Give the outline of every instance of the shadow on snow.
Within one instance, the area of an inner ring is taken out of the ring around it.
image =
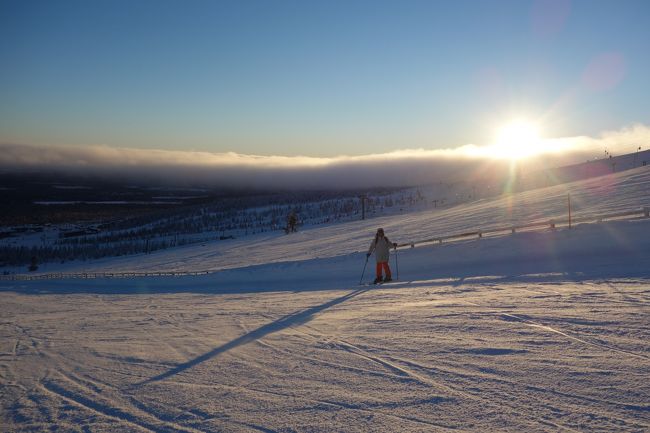
[[[268,335],[282,330],[286,328],[306,323],[312,320],[315,315],[327,309],[344,302],[361,294],[369,289],[359,289],[342,296],[334,299],[320,305],[287,315],[277,320],[241,336],[206,353],[179,365],[163,373],[139,383],[134,386],[140,386],[163,380],[180,373],[208,360],[237,347],[262,338]]]

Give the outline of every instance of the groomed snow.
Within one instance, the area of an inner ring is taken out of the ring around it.
[[[380,286],[358,286],[367,249],[376,226],[383,226],[391,240],[409,242],[459,231],[562,217],[568,190],[576,200],[576,214],[599,214],[649,205],[650,171],[641,169],[602,178],[509,196],[435,212],[428,211],[304,230],[294,235],[264,235],[158,252],[150,255],[52,267],[49,271],[213,270],[209,275],[187,277],[28,281],[1,281],[0,332],[1,431],[212,432],[522,431],[639,432],[650,430],[650,219],[641,219],[593,224],[400,249],[390,264],[400,280]],[[372,280],[374,263],[370,260],[363,280]]]

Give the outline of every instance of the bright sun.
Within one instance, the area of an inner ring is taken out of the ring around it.
[[[496,141],[490,148],[490,152],[494,158],[512,159],[515,160],[538,154],[544,151],[544,146],[539,134],[539,127],[532,122],[524,120],[515,120],[502,127],[498,132]]]

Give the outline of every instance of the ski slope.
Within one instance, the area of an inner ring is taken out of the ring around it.
[[[571,194],[572,216],[576,218],[637,209],[650,205],[650,169],[644,167],[603,177],[479,201],[441,210],[426,210],[334,225],[306,227],[296,234],[286,235],[281,231],[261,234],[225,241],[215,241],[158,251],[149,254],[61,264],[42,264],[38,272],[94,272],[217,271],[245,266],[341,257],[366,250],[378,226],[385,228],[387,236],[395,242],[408,243],[418,240],[481,229],[485,230],[553,219],[567,221],[567,194]]]
[[[81,280],[1,281],[0,332],[0,427],[9,432],[71,431],[142,432],[354,432],[509,431],[640,432],[650,430],[650,235],[650,220],[643,218],[531,232],[400,249],[390,264],[400,280],[379,286],[359,285],[366,250],[377,227],[383,226],[391,240],[404,243],[446,234],[565,217],[567,192],[571,194],[575,215],[594,215],[650,205],[650,169],[637,169],[610,176],[481,201],[435,212],[426,211],[303,230],[295,235],[268,234],[163,251],[148,255],[55,266],[43,270],[125,271],[212,270],[209,275],[197,276]],[[365,271],[364,281],[373,279],[372,260]]]

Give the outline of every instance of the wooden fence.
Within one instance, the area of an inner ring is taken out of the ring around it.
[[[474,231],[464,232],[399,244],[397,248],[408,247],[414,248],[417,245],[436,243],[442,243],[446,241],[453,241],[471,238],[481,238],[484,236],[491,236],[507,233],[515,233],[518,231],[527,231],[547,228],[554,229],[559,226],[568,226],[579,223],[586,223],[601,222],[607,220],[639,218],[650,218],[650,207],[644,207],[636,210],[576,218],[568,219],[554,219],[520,225],[514,225],[485,230],[478,229]]]
[[[60,279],[85,279],[108,278],[122,278],[145,277],[173,277],[199,275],[207,275],[212,271],[183,271],[173,272],[169,271],[163,272],[157,272],[153,271],[151,272],[85,272],[69,273],[61,272],[38,274],[33,275],[21,274],[0,275],[0,280],[25,281]]]

